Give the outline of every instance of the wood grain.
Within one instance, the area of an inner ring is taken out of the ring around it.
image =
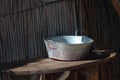
[[[89,60],[75,61],[71,62],[67,62],[59,61],[47,58],[48,59],[43,59],[33,63],[29,63],[20,67],[15,68],[7,70],[8,73],[12,73],[16,75],[29,75],[42,74],[55,73],[62,72],[70,70],[78,69],[86,67],[92,65],[90,66],[95,65],[97,65],[101,63],[113,61],[111,60],[115,59],[116,53],[110,53],[110,55],[104,59]]]

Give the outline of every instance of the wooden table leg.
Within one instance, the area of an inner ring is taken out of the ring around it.
[[[86,80],[99,80],[99,70],[98,65],[96,66],[91,66],[86,68],[82,70],[81,69],[81,74],[85,75],[86,76]]]
[[[63,72],[59,78],[56,80],[66,80],[70,74],[70,71],[66,71],[64,72]]]
[[[40,74],[40,79],[38,80],[45,80],[45,74]]]

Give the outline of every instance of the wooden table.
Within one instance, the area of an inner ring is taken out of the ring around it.
[[[103,63],[113,61],[115,58],[116,54],[115,52],[111,52],[111,53],[108,54],[107,52],[105,55],[107,54],[107,56],[96,58],[97,59],[88,58],[84,60],[67,62],[63,61],[54,60],[49,58],[39,60],[36,62],[29,63],[25,65],[18,67],[10,69],[5,71],[6,72],[10,74],[12,79],[15,80],[45,80],[45,74],[48,74],[61,72],[65,72],[65,74],[69,74],[71,70],[81,69],[81,73],[86,75],[89,77],[85,79],[90,80],[98,80],[99,72],[98,65]],[[100,54],[96,55],[99,56],[99,55]],[[58,80],[60,80],[59,78]],[[66,72],[67,71],[69,72]]]

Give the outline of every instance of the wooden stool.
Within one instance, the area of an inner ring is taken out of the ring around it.
[[[103,58],[95,59],[89,59],[77,61],[66,62],[62,61],[54,60],[49,58],[38,60],[40,61],[29,63],[25,65],[18,67],[7,70],[5,72],[9,73],[11,76],[12,80],[45,80],[45,74],[50,74],[55,73],[64,72],[64,75],[62,77],[65,75],[67,75],[68,78],[69,75],[71,70],[74,70],[81,69],[81,74],[87,75],[86,76],[86,80],[100,80],[98,79],[99,75],[99,64],[112,61],[115,59],[116,53],[115,52],[109,53],[109,56]],[[78,76],[76,73],[75,76]],[[58,80],[61,80],[59,77]],[[77,78],[75,79],[77,80]]]

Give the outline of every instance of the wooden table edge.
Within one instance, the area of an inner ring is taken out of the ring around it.
[[[35,71],[31,72],[27,71],[16,72],[12,70],[15,69],[15,68],[4,71],[5,72],[9,73],[10,74],[21,75],[31,75],[44,74],[56,73],[61,72],[74,70],[87,67],[93,65],[98,65],[102,63],[114,61],[112,60],[116,59],[116,55],[117,53],[116,52],[112,52],[111,54],[110,52],[110,56],[108,58],[96,60],[92,60],[93,62],[88,63],[80,65],[67,67],[54,69],[50,70],[50,69],[42,71],[42,70]],[[23,74],[23,73],[24,73],[25,74]]]

